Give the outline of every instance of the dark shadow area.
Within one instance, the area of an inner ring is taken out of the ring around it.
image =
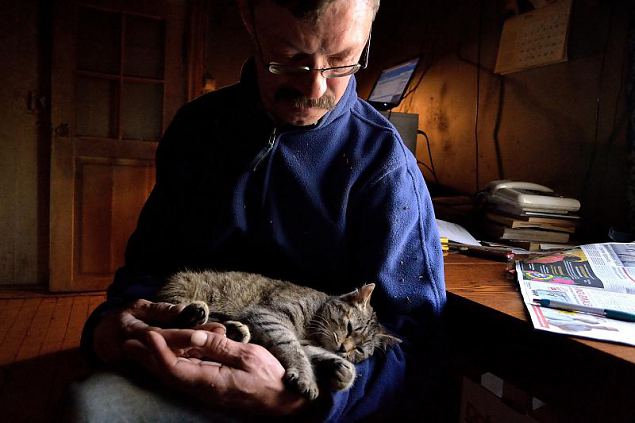
[[[54,353],[0,367],[0,405],[3,421],[12,422],[43,422],[60,421],[63,407],[63,396],[69,383],[87,375],[90,368],[81,355],[78,348]]]

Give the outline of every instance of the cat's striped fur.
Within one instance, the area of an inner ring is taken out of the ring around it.
[[[243,342],[250,340],[267,348],[285,367],[287,381],[310,399],[315,399],[319,392],[318,385],[334,390],[349,389],[355,378],[354,364],[368,358],[377,349],[382,349],[401,341],[387,333],[379,323],[369,301],[375,284],[368,284],[350,293],[340,296],[331,296],[313,289],[256,274],[239,272],[185,271],[173,275],[158,295],[157,300],[178,304],[189,304],[182,312],[181,326],[193,326],[210,320],[224,322],[229,328],[237,329]]]

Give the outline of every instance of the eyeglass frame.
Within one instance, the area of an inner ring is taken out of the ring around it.
[[[352,75],[362,69],[366,69],[369,61],[369,52],[371,39],[372,29],[369,33],[367,40],[359,60],[357,64],[331,67],[321,68],[312,68],[308,66],[294,65],[289,65],[277,62],[271,62],[265,63],[263,59],[263,51],[259,39],[257,35],[255,19],[255,11],[252,5],[251,9],[253,29],[253,35],[257,46],[261,61],[267,71],[272,74],[281,76],[290,75],[305,75],[314,71],[319,71],[322,77],[327,79],[343,77]],[[340,75],[325,74],[325,72],[346,68],[351,69],[351,71]],[[280,70],[285,67],[287,70]]]
[[[319,71],[322,77],[328,79],[349,76],[354,74],[362,69],[366,69],[368,65],[369,52],[371,37],[370,32],[369,35],[361,55],[358,63],[349,65],[321,68],[312,68],[308,66],[294,65],[289,65],[277,62],[273,62],[263,63],[267,71],[275,75],[303,75],[315,71]],[[349,69],[350,71],[340,74],[336,74],[326,73],[329,71],[343,70],[344,69]],[[260,53],[262,57],[262,51],[259,44]]]

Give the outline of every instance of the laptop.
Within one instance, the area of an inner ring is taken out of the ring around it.
[[[414,74],[420,59],[421,58],[417,57],[394,66],[384,69],[375,83],[367,100],[372,105],[379,111],[389,110],[399,105],[403,98],[410,82]]]

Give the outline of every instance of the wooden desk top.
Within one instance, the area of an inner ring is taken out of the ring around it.
[[[515,280],[506,278],[505,269],[505,263],[462,255],[453,253],[445,257],[445,266],[446,288],[450,299],[467,301],[482,308],[489,312],[497,313],[510,319],[524,322],[532,328],[532,324],[527,313]],[[610,355],[622,361],[635,365],[635,347],[608,342],[598,341],[572,336],[568,338],[573,342],[581,344],[601,353]]]

